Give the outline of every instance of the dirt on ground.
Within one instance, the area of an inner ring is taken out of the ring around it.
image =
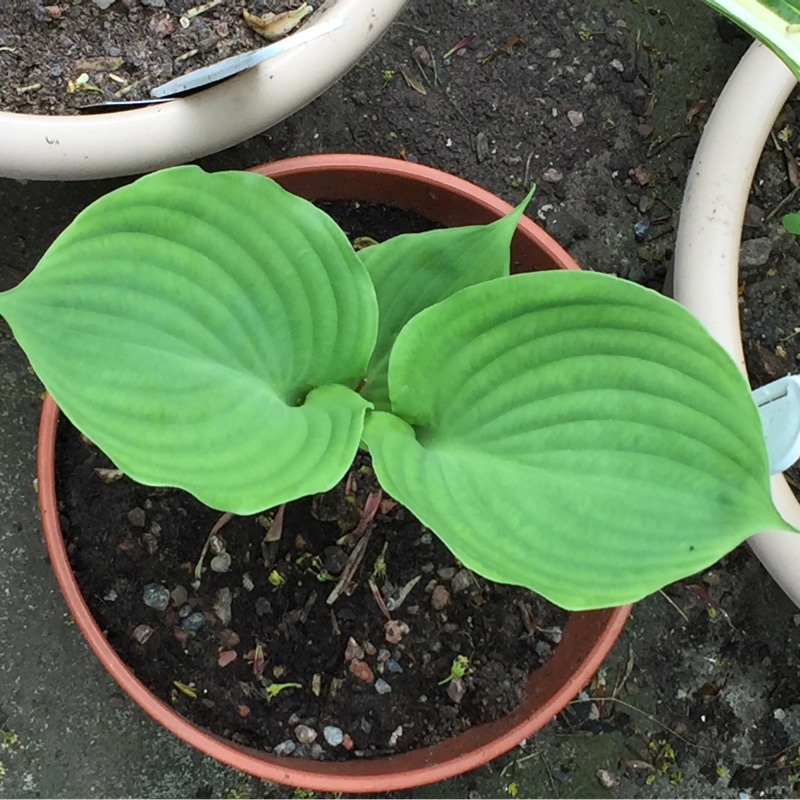
[[[702,6],[669,0],[656,4],[612,0],[580,4],[521,0],[433,0],[413,3],[382,42],[348,76],[308,108],[260,136],[200,163],[208,169],[237,168],[306,152],[367,152],[418,161],[463,176],[516,204],[533,181],[540,187],[529,212],[584,266],[661,288],[670,265],[681,193],[702,128],[728,75],[750,40]],[[457,781],[415,791],[414,796],[629,797],[794,797],[800,793],[800,702],[796,694],[800,616],[745,545],[715,566],[637,604],[629,624],[593,683],[544,731],[507,756]],[[781,227],[780,213],[799,208],[795,198],[769,216],[794,188],[784,153],[771,142],[764,154],[745,231],[748,244],[743,269],[742,313],[755,382],[798,370],[800,247]],[[0,232],[0,284],[16,284],[76,211],[120,181],[96,182],[80,186],[20,185],[7,181],[0,184],[0,197],[10,220]],[[797,99],[789,103],[779,127],[794,157]],[[246,791],[278,797],[286,791],[251,783]]]

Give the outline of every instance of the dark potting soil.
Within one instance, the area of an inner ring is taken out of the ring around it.
[[[361,458],[349,475],[352,493],[346,497],[344,482],[329,493],[287,505],[281,538],[273,552],[264,539],[275,513],[230,519],[212,543],[198,587],[193,572],[209,533],[221,516],[182,491],[144,487],[124,477],[106,486],[94,469],[112,467],[108,459],[63,420],[59,429],[57,465],[61,522],[75,574],[91,609],[110,642],[146,686],[198,724],[241,744],[321,758],[361,757],[408,751],[508,713],[521,702],[528,673],[546,660],[559,640],[567,615],[527,590],[490,583],[460,567],[448,550],[407,511],[384,498],[351,594],[343,593],[332,606],[325,603],[352,549],[336,542],[358,522],[368,491],[377,488],[367,461]],[[470,659],[465,679],[445,683],[457,656]],[[143,598],[145,591],[170,601],[163,611],[146,606]],[[330,739],[347,735],[342,746],[329,746],[322,734],[326,725],[340,729]],[[390,623],[369,587],[370,578],[391,611]],[[313,749],[296,726],[305,725],[317,733]],[[289,683],[301,686],[285,688],[268,701],[266,687]]]
[[[527,590],[491,583],[463,568],[441,542],[406,510],[384,496],[354,578],[333,604],[326,603],[356,545],[341,538],[357,526],[369,494],[380,491],[366,456],[360,455],[346,478],[330,492],[291,503],[286,508],[279,542],[265,541],[276,513],[231,518],[212,540],[199,584],[193,572],[209,535],[221,516],[182,491],[141,486],[125,477],[106,484],[95,470],[112,468],[110,461],[62,418],[57,447],[58,498],[63,530],[74,571],[87,602],[113,647],[152,691],[199,725],[236,742],[287,754],[328,759],[377,756],[414,750],[510,712],[524,699],[527,676],[548,658],[559,641],[568,614]],[[381,240],[398,233],[431,228],[430,222],[399,210],[367,204],[321,203],[350,236],[362,235]],[[458,658],[469,660],[465,675],[453,678],[452,668]],[[146,605],[144,595],[161,602],[161,610]]]
[[[185,29],[180,22],[188,10],[204,5],[198,0],[63,0],[0,0],[0,109],[16,112],[57,115],[74,113],[84,106],[110,101],[149,99],[151,89],[190,71],[218,62],[230,56],[265,46],[270,43],[250,29],[242,18],[242,8],[260,16],[300,5],[279,0],[224,0],[204,13],[193,16]]]

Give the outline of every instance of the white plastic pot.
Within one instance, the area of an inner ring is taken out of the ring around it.
[[[345,74],[380,38],[408,0],[335,0],[308,25],[343,21],[343,26],[271,59],[254,68],[189,97],[138,109],[93,115],[51,116],[0,112],[0,177],[41,180],[92,179],[142,173],[188,161],[227,148],[263,131],[305,106]]]
[[[738,288],[739,278],[739,253],[744,215],[757,163],[774,121],[797,82],[791,71],[765,46],[755,42],[740,62],[720,96],[705,128],[687,180],[678,229],[674,270],[674,298],[693,312],[745,371],[739,316]],[[781,531],[765,531],[749,539],[753,550],[789,597],[800,607],[800,535]],[[787,521],[800,529],[800,506],[782,475],[772,478],[772,494],[777,507]]]

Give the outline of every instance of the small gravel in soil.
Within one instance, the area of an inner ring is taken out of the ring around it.
[[[294,732],[296,740],[302,744],[310,745],[317,739],[317,732],[309,726],[302,724],[295,726]]]
[[[273,753],[278,756],[288,756],[293,754],[297,748],[297,744],[292,740],[285,740],[273,748]]]
[[[205,620],[202,612],[194,612],[191,613],[183,619],[180,625],[181,629],[186,632],[197,632],[204,626]]]
[[[337,747],[343,743],[344,737],[343,731],[339,727],[329,725],[324,727],[323,734],[325,741],[332,747]]]
[[[158,611],[165,611],[169,605],[170,599],[170,593],[168,589],[162,585],[154,583],[150,583],[145,586],[143,590],[143,600],[145,605]]]

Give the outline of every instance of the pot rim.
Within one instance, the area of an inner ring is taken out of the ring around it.
[[[379,40],[409,0],[383,0],[379,3],[364,3],[360,0],[332,0],[332,4],[307,25],[309,29],[321,24],[338,23],[342,26],[198,93],[163,104],[99,114],[61,116],[0,112],[0,177],[36,180],[87,180],[138,174],[186,162],[222,150],[264,131],[309,104],[349,71]]]
[[[511,749],[552,720],[575,697],[599,667],[626,623],[632,606],[571,614],[560,643],[547,663],[530,674],[525,702],[515,711],[493,723],[477,726],[435,745],[393,757],[335,762],[279,757],[229,742],[194,725],[147,689],[109,644],[86,604],[71,568],[60,525],[55,487],[55,446],[59,409],[50,395],[45,396],[40,423],[37,459],[40,509],[48,551],[60,589],[78,626],[97,657],[120,686],[153,719],[198,750],[227,765],[265,780],[320,791],[377,793],[437,782],[474,769]],[[335,177],[332,188],[342,191],[342,176],[347,169],[358,187],[374,193],[408,173],[440,211],[452,206],[443,200],[471,196],[485,213],[500,216],[512,208],[507,203],[466,181],[423,166],[380,157],[333,155],[294,158],[255,169],[281,179],[282,183],[296,181],[303,186],[321,172]],[[522,226],[525,234],[538,240],[543,237],[552,243],[548,252],[565,268],[577,268],[572,259],[531,220]]]

